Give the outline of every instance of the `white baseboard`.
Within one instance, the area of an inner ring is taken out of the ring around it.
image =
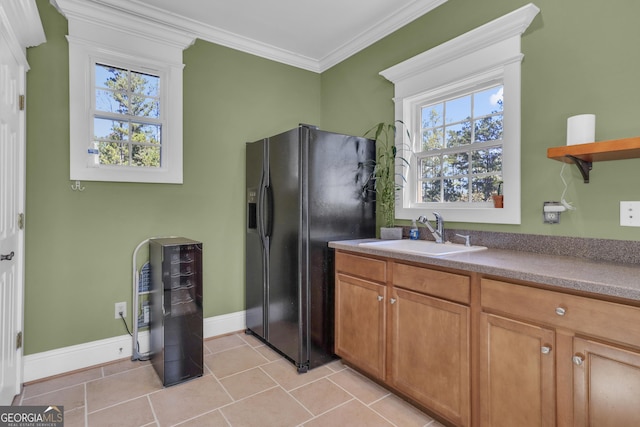
[[[24,356],[23,361],[23,382],[29,382],[93,366],[115,361],[132,356],[132,339],[128,334],[123,336],[115,337]],[[238,331],[245,330],[245,311],[205,318],[203,324],[203,334],[205,339]],[[146,353],[149,348],[149,334],[146,330],[139,333],[138,339],[140,346],[140,353]]]

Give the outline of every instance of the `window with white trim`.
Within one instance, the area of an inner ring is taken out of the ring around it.
[[[417,191],[415,195],[416,203],[455,203],[474,204],[490,202],[492,193],[499,191],[502,181],[503,105],[503,86],[499,84],[480,88],[469,93],[436,102],[432,100],[426,105],[418,106],[419,122],[419,137],[415,139],[413,150],[415,154]]]
[[[520,64],[523,57],[520,47],[520,37],[540,10],[535,5],[530,4],[380,73],[395,84],[395,119],[403,121],[409,132],[398,132],[396,144],[400,156],[408,161],[410,166],[396,173],[401,192],[396,202],[396,218],[413,219],[438,210],[446,221],[490,223],[520,224]],[[490,196],[499,191],[504,195],[504,208],[494,208]]]
[[[69,34],[67,38],[69,44],[70,180],[76,180],[181,184],[183,180],[183,50],[194,42],[194,37],[179,30],[158,24],[142,15],[129,13],[102,2],[80,2],[73,0],[56,0],[56,6],[68,19]]]
[[[93,129],[93,147],[89,149],[89,155],[93,157],[94,166],[131,167],[158,168],[162,166],[162,131],[165,119],[161,114],[163,109],[161,103],[161,76],[153,74],[96,62],[93,64],[95,87],[92,105]]]

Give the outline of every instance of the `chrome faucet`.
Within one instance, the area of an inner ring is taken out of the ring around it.
[[[426,226],[434,237],[436,243],[444,243],[444,221],[441,214],[437,212],[433,212],[436,219],[436,226],[434,230],[434,228],[426,217],[421,215],[416,220],[420,222],[426,225]]]

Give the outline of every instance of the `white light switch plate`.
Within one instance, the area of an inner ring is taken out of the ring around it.
[[[623,226],[640,227],[640,201],[620,201],[620,225]]]

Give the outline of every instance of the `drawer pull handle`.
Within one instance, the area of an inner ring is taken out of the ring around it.
[[[555,309],[555,313],[559,316],[564,316],[566,313],[566,309],[562,307],[558,307]]]
[[[541,349],[541,353],[547,355],[545,354],[549,354],[551,351],[551,347],[549,346],[542,346]]]
[[[383,296],[379,295],[377,297],[378,301],[382,301],[383,300]]]
[[[391,304],[395,304],[396,300],[395,298],[391,298],[390,301]]]

